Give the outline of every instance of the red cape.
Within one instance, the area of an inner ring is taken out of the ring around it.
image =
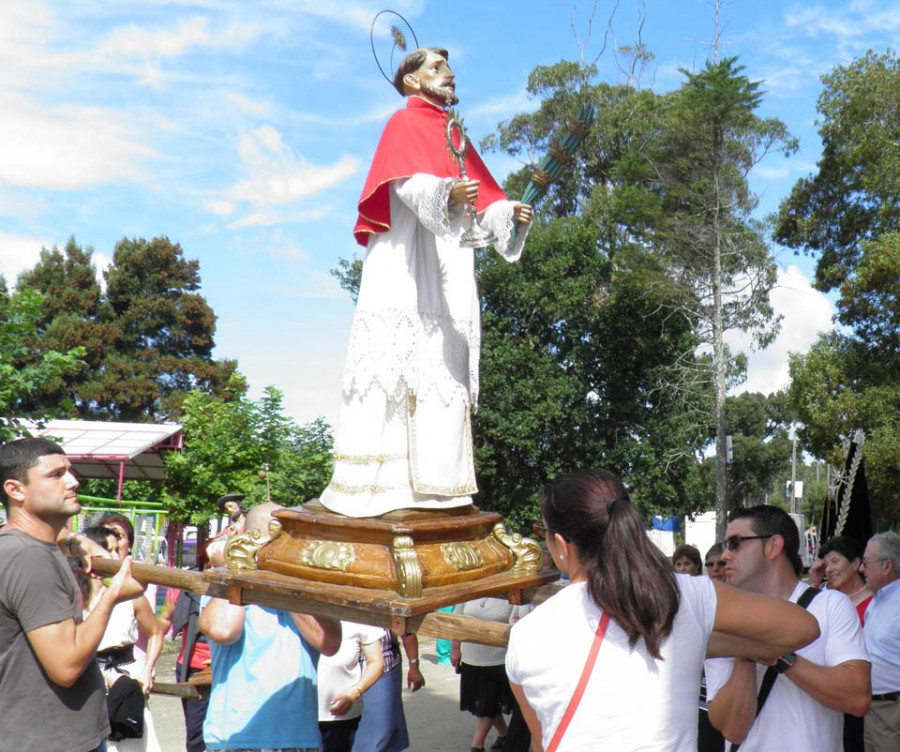
[[[387,232],[391,226],[388,184],[391,180],[405,179],[417,173],[429,174],[438,177],[460,178],[459,166],[447,148],[446,137],[447,111],[416,96],[409,96],[405,109],[396,112],[389,120],[382,135],[358,204],[359,216],[353,231],[357,241],[362,246],[368,245],[371,234]],[[496,201],[507,198],[470,143],[465,155],[465,165],[468,179],[480,181],[479,196],[476,206],[479,213]]]

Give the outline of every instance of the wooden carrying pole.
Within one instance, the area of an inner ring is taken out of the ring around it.
[[[302,593],[271,592],[238,585],[223,585],[198,572],[160,567],[134,562],[132,566],[133,577],[141,583],[151,583],[192,591],[198,594],[224,598],[239,605],[252,604],[328,618],[350,620],[389,628],[397,634],[414,633],[432,637],[470,642],[493,646],[507,647],[510,625],[441,612],[397,616],[387,612],[352,604],[334,602],[304,598]],[[92,570],[106,576],[114,575],[120,569],[121,561],[113,559],[92,558]],[[221,580],[222,572],[215,572],[216,578]]]

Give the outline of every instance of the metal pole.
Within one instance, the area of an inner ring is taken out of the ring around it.
[[[796,459],[797,441],[795,437],[792,441],[792,453],[791,476],[791,514],[796,514]]]

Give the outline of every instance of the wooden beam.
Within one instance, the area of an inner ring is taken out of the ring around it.
[[[209,684],[205,687],[206,693],[200,691],[204,686],[187,683],[167,683],[154,681],[151,693],[177,697],[184,699],[204,699],[208,697]]]
[[[200,595],[206,594],[209,588],[209,583],[203,577],[201,573],[193,571],[149,565],[138,562],[132,562],[133,577],[143,584],[153,583],[184,590],[188,590]],[[117,573],[121,565],[121,560],[93,557],[91,567],[94,572],[107,576],[112,576]]]
[[[201,573],[133,563],[133,572],[136,579],[144,583],[150,582],[222,598],[239,605],[256,605],[326,618],[358,622],[386,628],[399,635],[405,633],[505,647],[508,641],[509,625],[441,612],[410,613],[407,600],[389,591],[369,590],[296,579],[270,573],[225,572],[217,569]],[[507,589],[513,600],[539,601],[553,590],[545,586]],[[94,571],[107,575],[115,574],[121,565],[119,560],[94,558],[92,564]],[[457,586],[452,586],[453,596],[463,601],[483,594],[471,592],[478,587],[473,584],[467,597]],[[504,596],[502,586],[492,584],[484,594]]]

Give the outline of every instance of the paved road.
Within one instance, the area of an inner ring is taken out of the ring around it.
[[[404,704],[410,735],[412,752],[466,752],[470,747],[474,718],[458,710],[458,677],[450,666],[437,666],[434,641],[424,637],[420,645],[421,668],[426,679],[426,687],[415,693],[404,691]],[[150,705],[163,752],[184,752],[184,727],[180,699],[158,695],[151,695]],[[167,651],[159,661],[158,674],[161,680],[170,681],[173,675],[175,653]],[[492,734],[488,739],[488,747],[493,740]]]

